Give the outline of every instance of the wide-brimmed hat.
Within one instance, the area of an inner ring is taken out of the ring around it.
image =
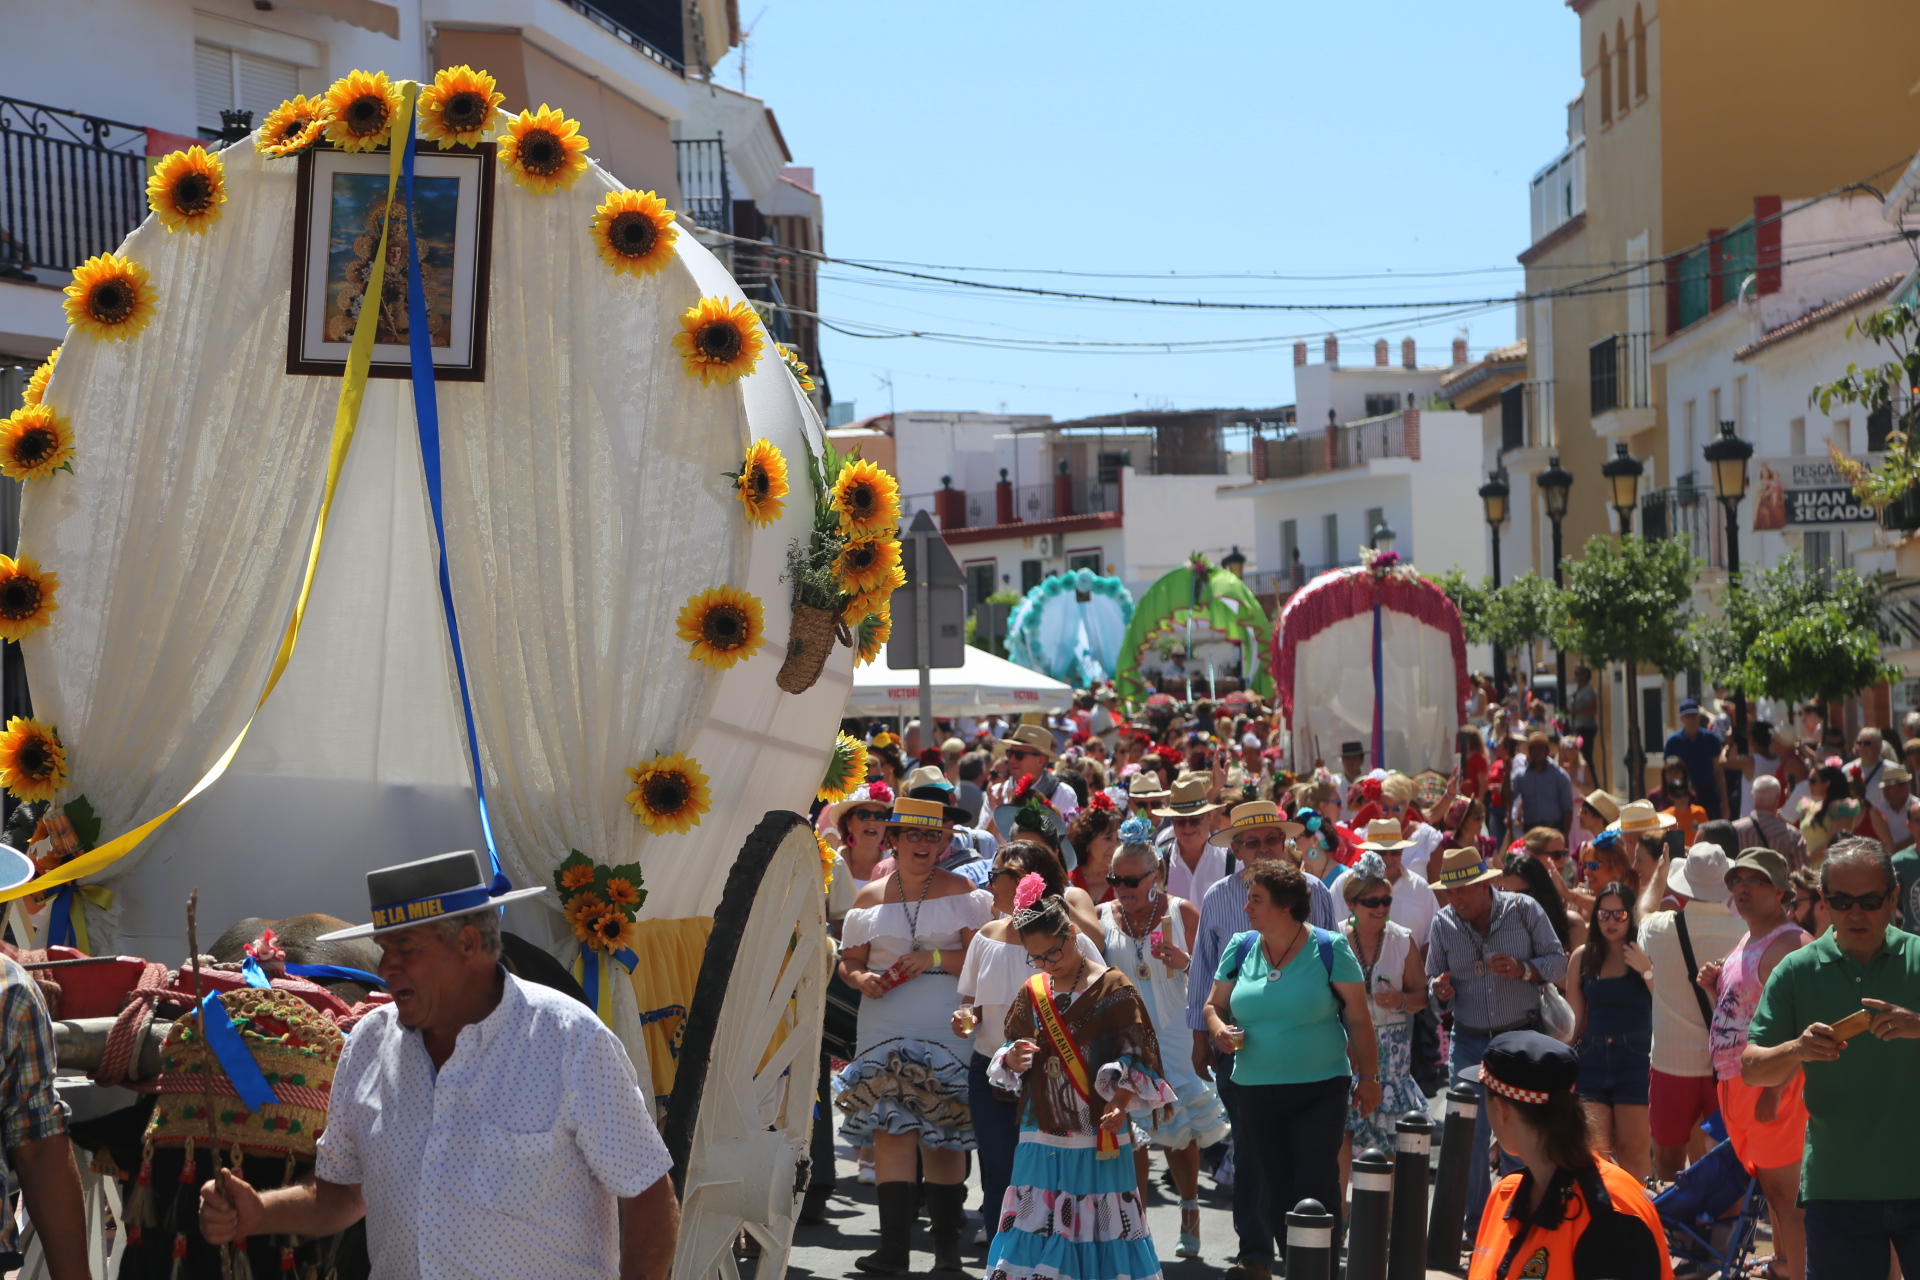
[[[1744,849],[1728,868],[1726,879],[1730,882],[1734,872],[1741,870],[1756,870],[1767,876],[1775,888],[1784,891],[1790,886],[1790,871],[1785,857],[1769,847],[1760,846]]]
[[[1438,874],[1431,879],[1433,887],[1451,890],[1498,879],[1503,874],[1502,869],[1485,858],[1477,848],[1457,848],[1444,851],[1440,857]]]
[[[1397,851],[1412,847],[1415,842],[1405,838],[1402,824],[1398,819],[1383,818],[1370,820],[1367,826],[1365,839],[1359,846],[1363,849],[1384,852]]]
[[[969,826],[974,816],[968,809],[953,804],[955,789],[942,770],[932,766],[922,766],[909,773],[903,783],[904,794],[913,800],[937,802],[944,806],[949,824],[955,826]]]
[[[1671,867],[1668,876],[1668,885],[1676,893],[1687,898],[1715,902],[1726,902],[1730,895],[1724,880],[1732,867],[1726,853],[1718,844],[1702,841],[1689,847],[1685,860]]]
[[[1114,690],[1110,688],[1103,688],[1096,691],[1093,696],[1097,702],[1106,703],[1111,703],[1117,701],[1117,696]]]
[[[1604,790],[1597,789],[1583,797],[1585,803],[1589,805],[1609,823],[1616,823],[1621,817],[1621,805],[1618,797]]]
[[[1127,796],[1132,802],[1143,802],[1167,799],[1172,793],[1161,784],[1158,772],[1144,769],[1134,773],[1127,786]]]
[[[965,812],[938,800],[901,796],[896,798],[893,809],[886,825],[890,828],[918,828],[951,830],[959,824],[951,815],[958,812],[964,819]]]
[[[843,816],[853,808],[869,805],[885,810],[889,806],[892,793],[888,788],[887,798],[876,797],[872,791],[873,784],[864,784],[857,788],[845,799],[828,805],[824,812],[825,827],[837,830]]]
[[[1365,750],[1363,745],[1359,740],[1341,743],[1340,753],[1342,757],[1354,755],[1365,755]]]
[[[403,930],[446,917],[474,913],[547,892],[545,886],[505,891],[496,895],[475,850],[448,853],[368,872],[366,878],[373,922],[320,936],[316,941],[333,941],[378,935]]]
[[[994,748],[994,758],[1002,758],[1009,748],[1016,747],[1037,752],[1050,761],[1058,757],[1052,732],[1039,724],[1022,723],[1016,726],[1003,738],[996,741]]]
[[[1608,825],[1607,830],[1639,835],[1646,834],[1657,834],[1675,826],[1677,821],[1673,815],[1660,812],[1647,800],[1633,800],[1620,807],[1618,816]]]
[[[1206,778],[1198,775],[1184,775],[1175,779],[1166,804],[1151,811],[1155,817],[1167,818],[1200,816],[1225,806],[1211,802],[1207,798],[1210,783]]]
[[[1280,829],[1287,838],[1298,836],[1306,829],[1302,824],[1285,818],[1273,802],[1256,800],[1238,805],[1232,809],[1228,826],[1212,834],[1207,842],[1216,847],[1224,847],[1230,844],[1233,836],[1246,831],[1271,827]]]
[[[35,863],[26,855],[9,845],[0,845],[0,892],[9,891],[34,879],[36,872]]]
[[[1881,776],[1882,785],[1899,783],[1912,784],[1912,773],[1903,766],[1888,764],[1883,768]]]

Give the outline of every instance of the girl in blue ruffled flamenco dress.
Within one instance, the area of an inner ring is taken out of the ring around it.
[[[1129,1113],[1163,1111],[1178,1100],[1164,1077],[1157,1038],[1138,991],[1122,973],[1085,958],[1074,944],[1074,928],[1059,897],[1039,899],[1038,876],[1022,883],[1013,923],[1035,971],[1006,1016],[1007,1042],[991,1060],[988,1077],[997,1088],[1021,1097],[1021,1134],[989,1255],[987,1280],[1158,1280],[1160,1269],[1135,1176]]]

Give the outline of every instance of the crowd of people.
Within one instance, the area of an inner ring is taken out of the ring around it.
[[[1173,1258],[1228,1254],[1232,1280],[1265,1280],[1286,1266],[1286,1212],[1310,1197],[1341,1219],[1351,1158],[1369,1147],[1392,1153],[1396,1120],[1457,1083],[1479,1092],[1463,1239],[1471,1276],[1672,1274],[1651,1192],[1725,1138],[1765,1195],[1775,1277],[1920,1276],[1920,1175],[1902,1167],[1908,1125],[1886,1085],[1920,1069],[1920,866],[1911,845],[1910,774],[1869,727],[1842,760],[1817,708],[1782,726],[1728,723],[1687,701],[1651,796],[1632,800],[1592,785],[1591,674],[1579,670],[1566,722],[1481,685],[1450,777],[1379,769],[1362,741],[1295,773],[1275,718],[1255,701],[1154,708],[1129,720],[1106,689],[1051,715],[891,728],[849,722],[870,747],[867,783],[816,816],[835,857],[828,913],[841,946],[827,1040],[838,1134],[879,1203],[879,1246],[855,1263],[866,1274],[908,1274],[912,1226],[925,1213],[938,1273],[965,1273],[969,1246],[986,1248],[991,1279],[1144,1280],[1161,1268],[1146,1222],[1155,1149],[1182,1212]],[[1232,1191],[1234,1241],[1201,1239],[1201,1177]],[[802,1219],[819,1221],[833,1175],[819,1160]],[[977,1237],[965,1211],[970,1160],[982,1183]],[[1920,721],[1901,755],[1920,758]],[[1541,1269],[1563,1247],[1572,1269]]]

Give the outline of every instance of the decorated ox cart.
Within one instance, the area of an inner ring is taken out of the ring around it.
[[[803,365],[775,344],[728,270],[650,193],[630,191],[592,160],[574,122],[547,108],[501,120],[490,77],[458,67],[425,87],[356,71],[319,99],[294,98],[242,143],[161,160],[149,191],[155,216],[75,274],[69,338],[0,437],[0,471],[26,481],[18,559],[0,561],[0,632],[22,641],[36,712],[0,737],[0,783],[40,806],[37,879],[13,893],[16,936],[171,962],[186,952],[181,905],[196,887],[208,922],[314,913],[363,919],[365,871],[448,849],[474,848],[500,884],[556,891],[506,908],[504,926],[561,961],[625,1045],[662,1118],[685,1203],[677,1276],[729,1275],[742,1229],[757,1240],[768,1275],[783,1271],[813,1108],[828,963],[820,848],[804,817],[822,782],[855,662],[882,644],[899,563],[892,479],[826,444]]]

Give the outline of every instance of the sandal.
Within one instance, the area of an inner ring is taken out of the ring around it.
[[[1197,1199],[1181,1199],[1180,1204],[1181,1216],[1178,1240],[1175,1251],[1176,1258],[1200,1258],[1202,1251],[1199,1233],[1200,1223],[1199,1203]]]
[[[877,1173],[874,1161],[862,1159],[858,1163],[857,1180],[860,1184],[869,1185],[877,1185]]]

